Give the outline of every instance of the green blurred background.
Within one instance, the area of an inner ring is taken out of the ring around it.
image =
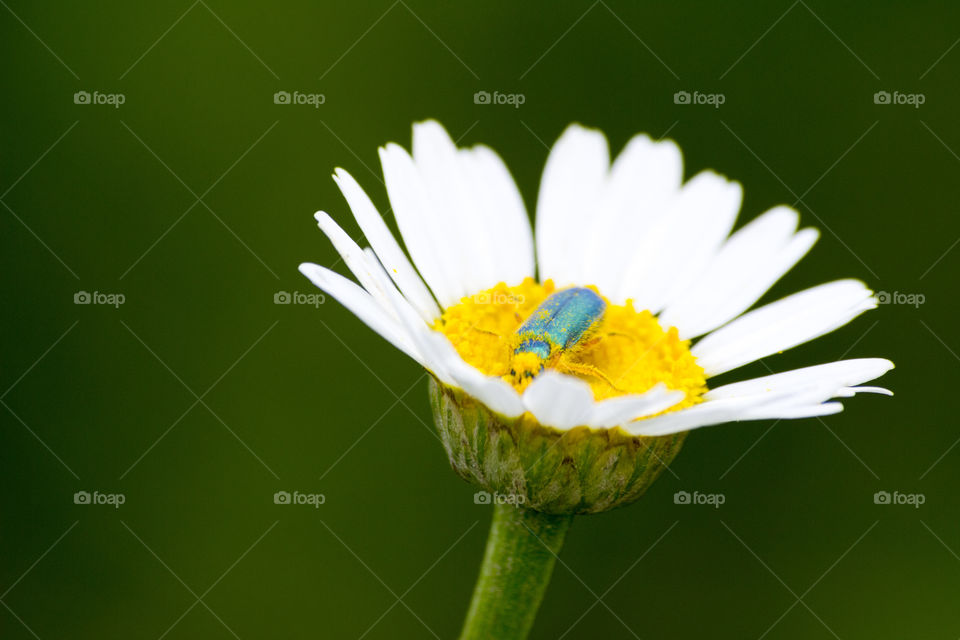
[[[956,638],[960,633],[960,476],[957,420],[949,402],[960,378],[956,283],[960,260],[958,211],[960,12],[941,3],[699,2],[442,3],[407,0],[361,3],[159,2],[36,3],[0,1],[2,259],[0,633],[5,638],[452,638],[458,633],[480,559],[492,509],[473,503],[473,489],[454,476],[431,429],[423,372],[331,300],[319,306],[273,304],[277,291],[315,293],[295,267],[304,260],[333,265],[338,258],[311,218],[321,208],[361,237],[329,174],[338,165],[349,170],[385,210],[376,148],[390,140],[409,146],[411,122],[435,116],[464,144],[488,143],[506,159],[531,210],[548,147],[571,120],[602,128],[616,150],[640,130],[677,139],[685,154],[686,174],[713,167],[746,185],[742,222],[779,203],[796,204],[804,222],[824,231],[816,248],[766,299],[838,277],[859,277],[879,291],[924,295],[923,305],[888,304],[821,340],[737,371],[730,379],[846,357],[889,356],[899,367],[883,380],[898,396],[849,399],[845,413],[822,419],[726,425],[694,432],[673,466],[636,506],[575,521],[532,635],[536,638]],[[724,494],[722,507],[676,505],[672,495],[681,490]],[[275,505],[272,496],[281,490],[326,496],[323,506]],[[74,504],[77,491],[124,494],[123,506]],[[874,504],[877,491],[924,495],[922,507]],[[274,104],[277,91],[324,94],[322,106]],[[122,306],[73,304],[77,291],[124,295]],[[524,95],[521,107],[474,103],[477,91]],[[677,91],[724,95],[721,107],[674,103]],[[874,103],[878,91],[924,95],[922,106]],[[123,105],[74,104],[78,92],[124,95]]]

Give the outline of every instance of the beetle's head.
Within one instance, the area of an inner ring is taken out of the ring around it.
[[[544,361],[538,354],[531,352],[521,352],[514,354],[509,372],[510,380],[517,389],[522,392],[544,368]]]

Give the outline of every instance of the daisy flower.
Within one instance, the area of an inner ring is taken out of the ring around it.
[[[490,534],[460,640],[522,640],[528,636],[573,515],[602,512],[637,500],[677,454],[687,432],[700,427],[742,420],[799,418],[832,414],[843,408],[836,399],[885,389],[861,385],[892,369],[892,362],[879,358],[842,360],[717,386],[711,378],[836,330],[878,303],[860,280],[836,280],[749,310],[818,240],[816,229],[798,229],[798,212],[780,205],[733,231],[743,194],[739,184],[707,170],[684,182],[681,153],[675,143],[636,135],[612,163],[603,133],[572,124],[550,151],[537,200],[535,232],[514,181],[501,159],[487,146],[459,149],[437,121],[414,125],[412,154],[394,143],[379,149],[386,187],[406,253],[357,181],[340,168],[333,175],[371,247],[361,249],[326,212],[315,216],[359,284],[319,265],[302,264],[302,273],[432,374],[429,387],[435,422],[452,467],[462,477],[482,487],[474,501],[495,504]]]
[[[819,236],[814,228],[798,229],[798,213],[785,205],[773,208],[733,231],[742,198],[742,186],[708,169],[684,181],[681,151],[675,143],[637,134],[611,163],[607,142],[602,132],[571,124],[550,151],[537,198],[535,232],[514,180],[500,157],[485,145],[459,149],[439,123],[430,121],[414,124],[412,154],[393,142],[379,150],[390,203],[406,252],[353,176],[338,168],[333,176],[371,247],[362,249],[328,214],[319,211],[315,218],[360,284],[316,264],[302,263],[300,271],[395,347],[422,365],[450,397],[474,401],[500,419],[525,421],[556,433],[582,427],[636,437],[664,436],[731,421],[822,416],[843,410],[838,400],[862,392],[891,393],[885,389],[861,385],[893,368],[891,361],[877,358],[842,360],[712,387],[711,378],[831,332],[878,304],[873,292],[858,280],[842,278],[749,310],[811,248]],[[566,291],[597,302],[590,326],[569,345],[555,340],[541,351],[520,348],[523,326],[537,312],[552,320],[558,309],[556,295]]]

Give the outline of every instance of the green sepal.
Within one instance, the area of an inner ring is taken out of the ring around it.
[[[540,425],[527,414],[513,420],[495,413],[461,390],[448,387],[431,378],[429,388],[434,420],[452,467],[460,476],[494,495],[507,496],[523,507],[550,514],[565,515],[598,513],[630,504],[639,498],[680,451],[686,432],[656,437],[636,437],[621,429],[595,429],[580,427],[564,431]]]

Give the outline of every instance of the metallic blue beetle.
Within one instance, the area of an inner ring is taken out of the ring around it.
[[[514,345],[510,376],[515,384],[524,387],[546,368],[553,368],[563,372],[599,377],[609,382],[603,374],[588,364],[570,361],[570,356],[585,344],[600,324],[606,308],[605,300],[588,288],[574,287],[556,292],[547,297],[519,327],[513,337]]]

